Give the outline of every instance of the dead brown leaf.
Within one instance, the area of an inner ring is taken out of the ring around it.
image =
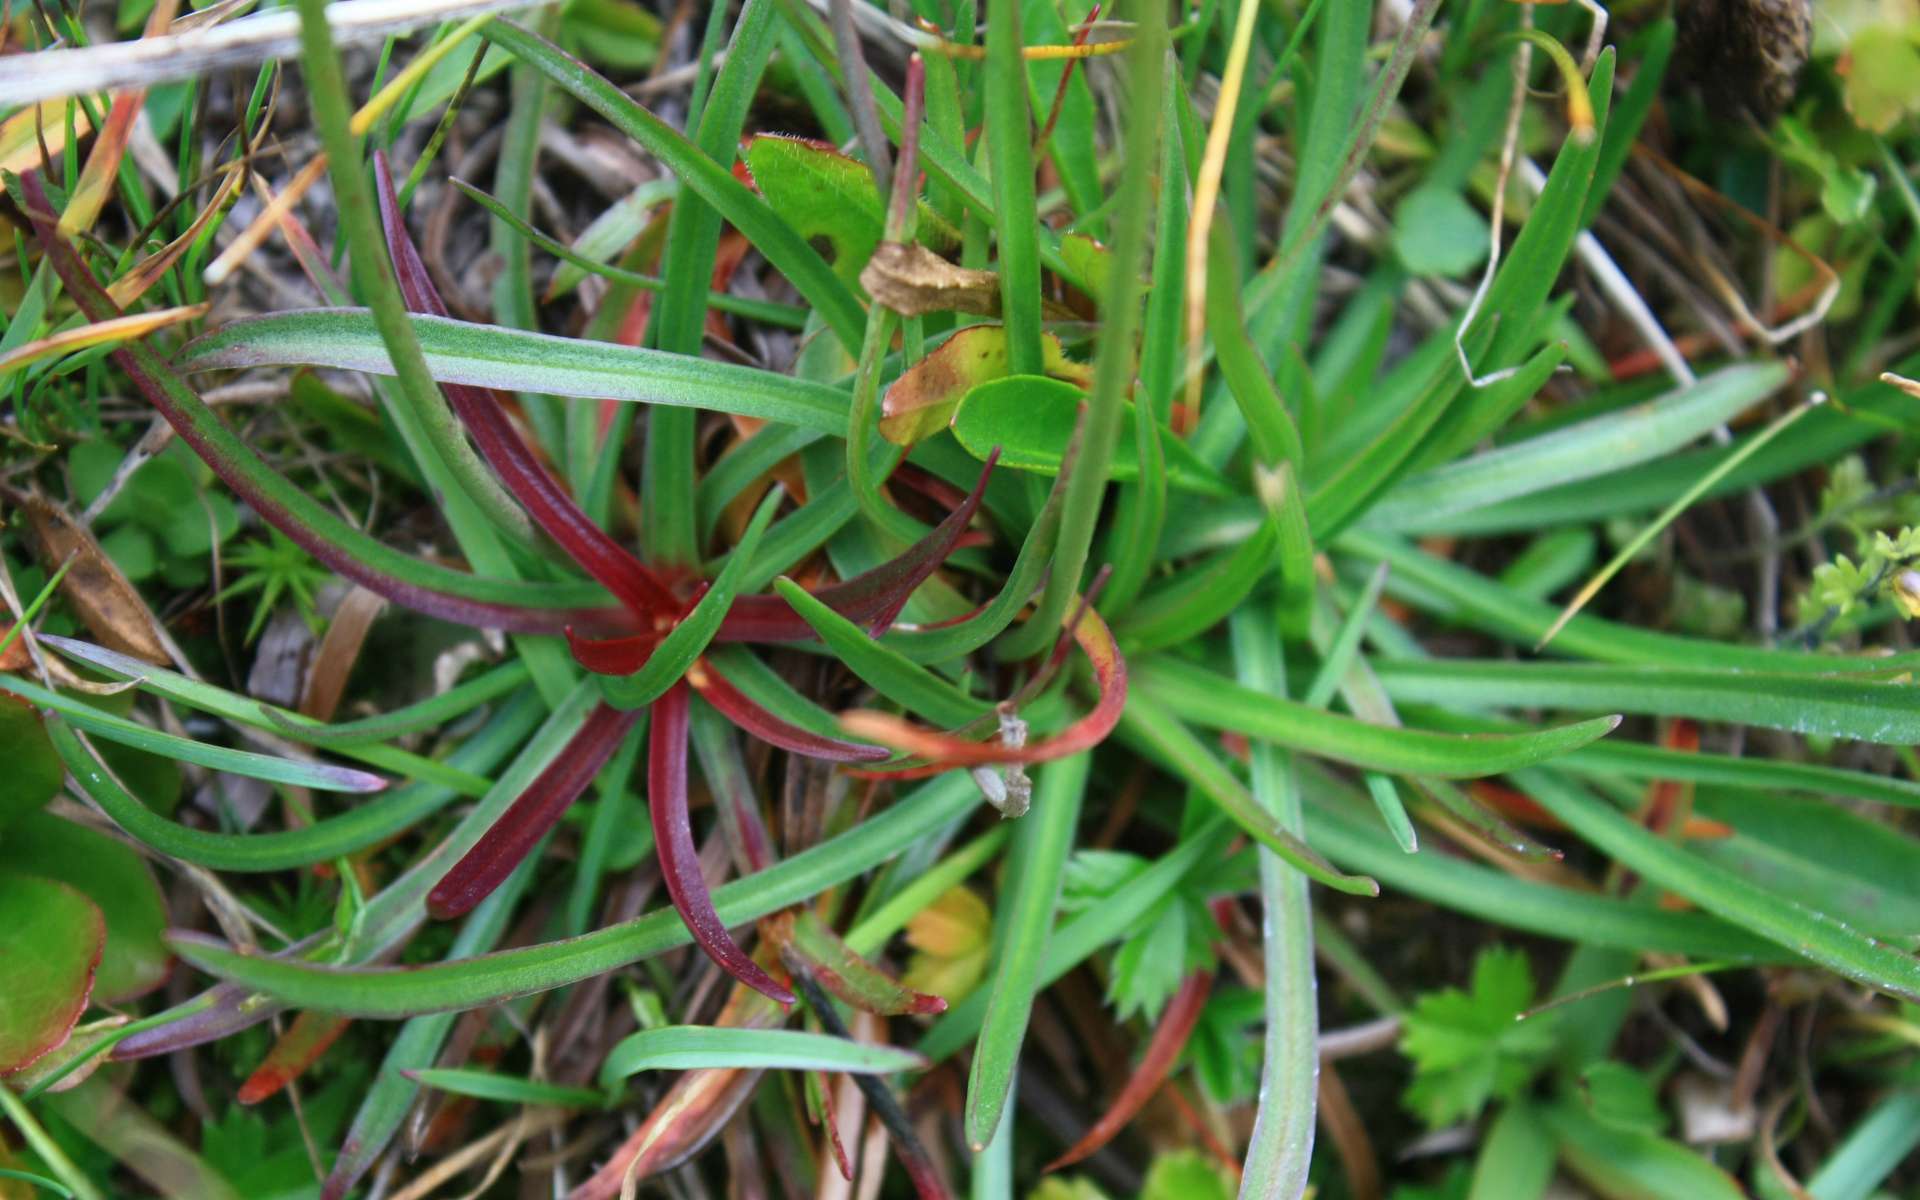
[[[94,536],[64,511],[39,494],[14,494],[10,498],[26,512],[42,562],[49,571],[55,570],[71,556],[77,557],[61,584],[62,594],[99,644],[156,665],[167,666],[171,661],[155,616],[124,575],[100,547]]]
[[[1001,313],[998,273],[959,267],[917,243],[881,242],[860,275],[860,282],[876,303],[907,317],[940,312],[956,312],[993,317]]]

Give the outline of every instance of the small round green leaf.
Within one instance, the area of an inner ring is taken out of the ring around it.
[[[106,938],[106,924],[99,909],[75,888],[46,878],[0,871],[0,969],[8,982],[0,991],[0,1076],[21,1069],[63,1043],[87,1005]]]

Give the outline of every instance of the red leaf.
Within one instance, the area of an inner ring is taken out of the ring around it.
[[[537,522],[588,573],[622,601],[635,614],[644,617],[677,608],[673,595],[657,577],[586,515],[538,459],[504,414],[500,392],[450,383],[443,387],[451,408],[473,436],[477,448],[507,488]],[[404,225],[383,151],[375,154],[376,179],[385,234],[404,301],[411,311],[440,316],[449,315]]]
[[[743,731],[768,744],[805,756],[836,762],[876,761],[890,757],[886,748],[821,736],[782,720],[741,692],[708,660],[700,660],[686,678],[710,705]]]
[[[306,1011],[301,1013],[276,1041],[263,1061],[247,1079],[235,1097],[241,1105],[252,1105],[273,1096],[320,1058],[345,1030],[350,1022],[349,1017]]]
[[[1166,1008],[1141,1061],[1106,1112],[1069,1149],[1043,1169],[1043,1175],[1073,1164],[1093,1155],[1127,1125],[1168,1076],[1189,1039],[1211,990],[1212,976],[1209,972],[1197,972],[1187,977]]]
[[[716,964],[741,983],[782,1004],[793,1004],[794,996],[756,964],[732,938],[714,908],[692,836],[688,807],[687,768],[689,695],[686,682],[679,681],[653,703],[650,728],[648,800],[659,861],[671,900],[697,944]]]
[[[565,632],[569,647],[576,662],[591,672],[605,675],[624,676],[636,673],[652,654],[660,640],[659,635],[648,633],[608,639],[590,639],[577,635],[570,626]]]
[[[599,704],[555,759],[435,886],[426,900],[429,912],[436,918],[445,919],[466,914],[505,880],[585,789],[615,751],[638,718],[640,710],[622,711]]]
[[[1031,764],[1065,757],[1100,743],[1117,722],[1125,705],[1127,686],[1126,666],[1107,626],[1092,608],[1081,606],[1072,635],[1093,666],[1099,696],[1092,711],[1051,738],[1021,747],[972,740],[916,725],[896,715],[861,709],[844,714],[840,723],[847,732],[932,762],[954,767],[1014,763]]]
[[[871,627],[876,635],[890,625],[912,594],[947,557],[976,512],[998,456],[997,450],[987,461],[971,494],[948,517],[900,556],[850,580],[820,589],[813,595],[849,620]],[[736,598],[716,636],[717,641],[766,642],[808,640],[815,636],[811,628],[778,595],[753,595]]]

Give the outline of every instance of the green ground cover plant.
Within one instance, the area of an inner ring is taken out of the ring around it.
[[[0,388],[0,1198],[612,1196],[1603,1198],[1867,1200],[1920,1189],[1920,775],[1917,269],[1920,265],[1920,9],[1904,0],[1687,0],[1527,5],[1503,0],[988,0],[474,3],[49,2],[0,10]]]

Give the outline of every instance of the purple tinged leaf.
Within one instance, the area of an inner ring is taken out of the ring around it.
[[[452,409],[471,434],[481,455],[538,524],[587,572],[641,618],[679,608],[671,591],[649,570],[586,515],[539,460],[505,415],[498,391],[448,383],[442,387]],[[377,188],[384,230],[404,302],[411,311],[442,317],[449,315],[405,227],[384,152],[375,152]]]
[[[722,675],[710,660],[702,660],[687,677],[706,701],[741,730],[775,747],[808,757],[837,762],[879,761],[891,755],[886,748],[818,735],[781,719],[744,694]]]
[[[869,626],[876,635],[890,626],[913,593],[946,559],[976,512],[999,454],[990,455],[972,492],[947,518],[897,558],[845,582],[821,589],[813,594],[835,611],[855,623]],[[769,642],[807,640],[816,636],[810,626],[777,594],[737,597],[715,639],[722,642]]]
[[[756,964],[733,939],[716,912],[693,839],[688,808],[688,782],[689,696],[686,682],[679,681],[653,703],[650,727],[648,801],[658,857],[669,894],[694,940],[716,964],[741,983],[782,1004],[794,1004],[794,996]]]
[[[260,996],[236,984],[220,983],[202,994],[208,1006],[179,1018],[130,1035],[114,1046],[109,1056],[113,1061],[127,1061],[157,1056],[224,1039],[263,1022],[284,1010],[285,1006]],[[173,936],[194,936],[177,932]]]
[[[640,710],[622,711],[599,704],[556,758],[435,886],[426,900],[429,913],[440,920],[464,915],[502,883],[548,832],[606,763],[637,720]]]
[[[113,359],[196,454],[251,508],[325,566],[400,606],[453,623],[512,632],[557,634],[569,625],[596,632],[628,632],[633,618],[620,609],[544,609],[480,599],[413,582],[374,566],[323,533],[310,515],[299,513],[270,490],[275,474],[226,429],[164,360],[139,342],[129,342],[112,352]],[[102,321],[122,315],[71,247],[55,230],[47,197],[36,173],[22,176],[23,206],[56,274],[89,320]],[[289,495],[299,494],[283,479],[277,480]]]

